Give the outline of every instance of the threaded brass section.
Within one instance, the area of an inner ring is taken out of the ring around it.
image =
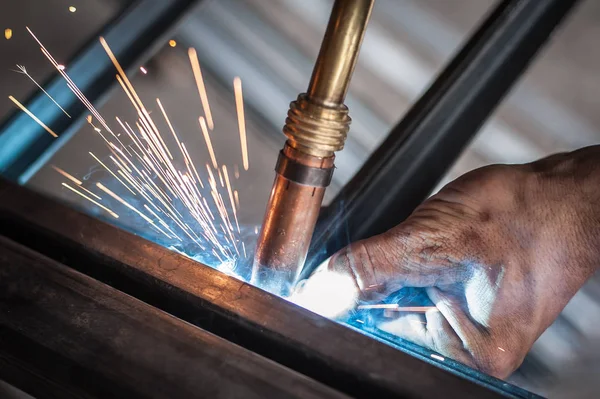
[[[288,145],[304,153],[319,157],[328,157],[333,155],[335,151],[342,150],[350,127],[351,119],[348,113],[348,108],[342,104],[335,108],[313,102],[306,94],[300,94],[297,100],[291,103],[283,130],[284,134],[288,137]]]

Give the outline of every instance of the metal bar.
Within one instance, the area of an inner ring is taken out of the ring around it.
[[[178,319],[0,236],[0,378],[6,373],[18,387],[38,397],[139,398],[348,398],[343,394]]]
[[[86,109],[77,98],[66,86],[61,76],[57,75],[45,87],[46,91],[59,102],[72,118],[67,117],[40,91],[24,105],[47,125],[60,135],[56,140],[24,113],[16,112],[0,129],[0,172],[4,177],[24,183],[63,145],[78,131],[86,113]],[[117,20],[105,28],[102,33],[125,69],[131,68],[143,57],[150,54],[152,49],[197,0],[138,0]],[[97,102],[115,83],[115,70],[98,41],[94,41],[69,63],[68,74],[92,103]]]
[[[26,189],[0,180],[0,234],[42,253],[145,302],[351,396],[368,398],[405,397],[442,397],[452,393],[463,398],[498,397],[504,395],[511,397],[530,398],[530,394],[506,383],[464,367],[448,359],[442,364],[433,365],[432,359],[401,346],[402,351],[294,305],[282,299],[150,242],[47,199]]]
[[[425,93],[408,112],[356,175],[340,192],[320,218],[309,255],[310,262],[302,274],[307,274],[324,259],[351,242],[385,232],[401,222],[429,195],[441,178],[511,87],[526,69],[533,58],[578,0],[504,0],[492,12]]]

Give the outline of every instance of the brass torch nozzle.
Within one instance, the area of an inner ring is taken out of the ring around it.
[[[291,104],[283,131],[288,139],[280,155],[275,169],[277,173],[256,248],[251,281],[256,285],[276,294],[288,296],[304,264],[325,191],[331,180],[334,168],[334,152],[343,149],[351,120],[349,116],[347,107],[343,104],[373,5],[374,0],[336,0],[313,72],[307,93],[301,94]]]

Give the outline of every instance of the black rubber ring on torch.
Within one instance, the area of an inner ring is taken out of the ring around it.
[[[289,158],[281,151],[279,155],[275,170],[279,174],[283,177],[296,183],[316,187],[327,187],[331,183],[333,172],[335,167],[326,168],[310,167],[299,163]]]

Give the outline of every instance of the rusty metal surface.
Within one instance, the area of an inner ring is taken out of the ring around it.
[[[463,398],[500,397],[499,391],[511,397],[527,397],[522,392],[502,391],[503,387],[512,388],[501,381],[482,377],[477,385],[467,373],[445,370],[294,305],[286,301],[145,240],[61,205],[20,187],[0,181],[0,233],[66,264],[191,323],[337,389],[358,397],[441,397],[453,392]]]
[[[159,310],[0,236],[0,374],[3,378],[11,370],[11,377],[20,388],[40,398],[52,397],[63,398],[79,397],[92,398],[120,397],[125,398],[342,398],[346,396],[313,380],[216,336],[175,318]],[[15,372],[15,368],[23,369],[27,377],[19,380]]]

